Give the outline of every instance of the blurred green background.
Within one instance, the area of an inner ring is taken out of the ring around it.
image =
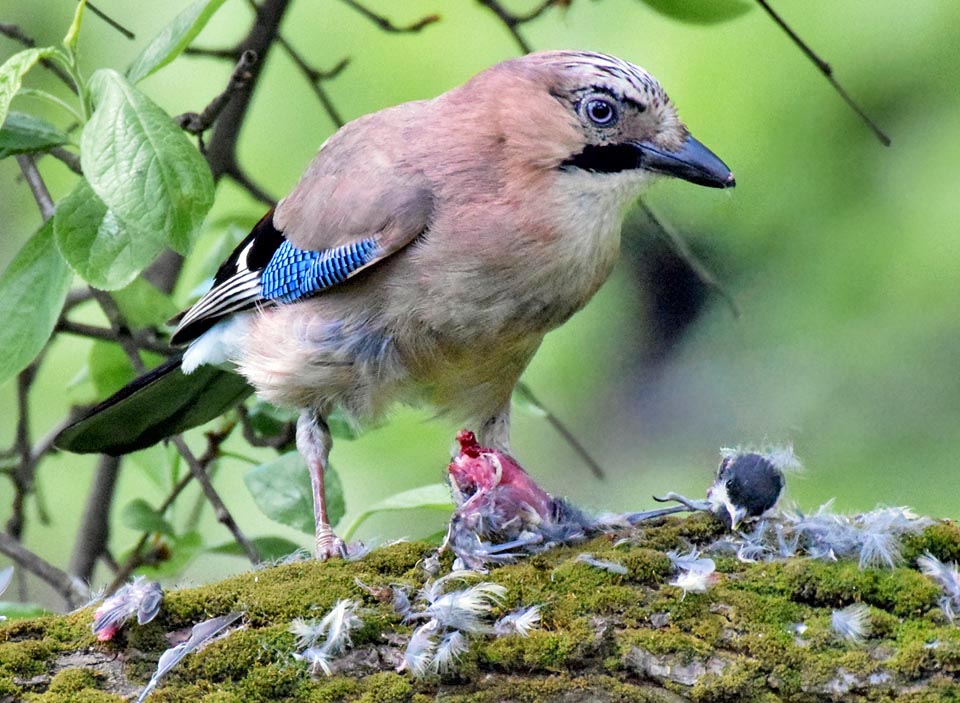
[[[566,12],[553,9],[521,30],[534,48],[579,48],[606,51],[643,66],[660,78],[693,133],[732,166],[739,186],[730,193],[663,181],[647,200],[710,265],[743,309],[739,319],[712,293],[686,314],[691,323],[664,345],[656,315],[673,292],[658,276],[663,249],[636,212],[628,221],[624,261],[590,306],[547,340],[525,377],[547,406],[567,421],[608,472],[606,481],[597,481],[541,418],[516,412],[514,452],[547,489],[590,509],[617,511],[651,506],[650,496],[671,490],[702,496],[723,446],[792,442],[807,471],[788,480],[789,497],[809,509],[835,496],[837,510],[857,511],[883,504],[907,505],[933,516],[960,516],[960,376],[956,371],[960,337],[960,247],[956,233],[960,216],[960,2],[782,1],[774,4],[801,35],[832,64],[839,79],[894,139],[884,149],[775,24],[750,2],[741,17],[716,25],[681,24],[637,0],[574,0]],[[281,31],[317,67],[330,67],[346,56],[352,62],[326,89],[346,119],[403,101],[433,96],[518,51],[502,24],[477,2],[464,0],[365,1],[401,25],[436,11],[443,19],[418,34],[386,34],[338,0],[299,1],[289,11]],[[278,198],[291,188],[333,126],[288,57],[272,52],[239,143],[240,160],[255,180]],[[457,427],[424,411],[397,409],[389,423],[333,450],[351,517],[384,496],[441,479]],[[52,521],[42,526],[31,502],[25,543],[57,565],[66,566],[96,459],[60,454],[42,464],[38,481]],[[132,43],[90,15],[83,26],[82,51],[87,73],[102,65],[123,68],[153,34],[188,3],[100,0],[97,6],[138,33]],[[37,384],[32,419],[38,436],[64,416],[71,404],[94,401],[95,389],[82,375],[91,344],[64,336],[54,347]],[[185,57],[145,81],[141,87],[171,114],[202,109],[223,87],[231,67],[219,60]],[[0,268],[39,225],[39,215],[13,158],[0,161]],[[272,523],[257,510],[241,479],[249,463],[224,459],[215,481],[247,535],[281,534],[309,547],[310,538]],[[59,43],[75,8],[69,0],[5,0],[0,21],[15,22],[42,44]],[[208,249],[225,236],[230,219],[252,224],[264,208],[224,180],[198,248]],[[379,515],[365,524],[359,537],[382,540],[430,535],[443,527],[443,514]],[[252,18],[244,1],[229,0],[196,42],[199,46],[228,46],[244,35]],[[123,469],[114,513],[136,496],[156,505],[164,495],[139,466],[163,459],[156,449]],[[180,582],[200,582],[250,567],[238,558],[206,556],[190,565]],[[15,422],[15,383],[0,389],[0,444],[12,442]],[[76,177],[48,158],[40,166],[56,199],[68,193]],[[220,544],[230,536],[208,513],[201,523],[207,544]],[[137,534],[115,522],[110,546],[117,554],[130,547]],[[62,116],[24,98],[14,108],[34,111],[63,125]],[[0,522],[9,518],[11,485],[0,482]],[[229,448],[265,462],[272,453],[248,448],[238,437]],[[39,69],[26,84],[62,90]],[[0,37],[0,60],[19,48]],[[505,0],[518,13],[540,2]],[[30,599],[50,600],[39,586]]]

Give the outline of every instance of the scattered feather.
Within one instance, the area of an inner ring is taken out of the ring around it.
[[[576,557],[575,561],[580,562],[611,573],[621,575],[628,575],[628,569],[621,564],[615,562],[598,559],[591,554],[587,553],[581,553]]]
[[[871,624],[869,618],[869,607],[861,603],[855,603],[841,610],[832,610],[831,623],[832,628],[837,635],[851,642],[859,643],[869,636],[871,629]]]
[[[97,608],[93,615],[92,630],[100,642],[112,639],[128,620],[135,615],[140,626],[149,622],[158,614],[162,602],[163,592],[158,582],[147,582],[144,577],[136,576],[132,582],[120,588]]]
[[[526,608],[521,608],[510,613],[504,616],[497,621],[494,626],[494,632],[498,635],[504,635],[516,633],[524,637],[528,637],[531,631],[539,626],[541,619],[540,606],[536,605]]]
[[[955,561],[947,564],[937,558],[928,552],[917,559],[917,563],[922,573],[936,582],[945,593],[939,600],[939,606],[949,620],[953,622],[960,618],[960,569]]]
[[[358,603],[349,599],[342,599],[337,601],[328,613],[320,621],[295,618],[291,623],[289,629],[297,638],[297,646],[304,651],[294,654],[295,658],[306,661],[313,670],[321,669],[328,677],[331,673],[331,663],[334,657],[341,654],[352,645],[351,633],[363,625],[362,620],[357,614]],[[323,643],[318,645],[323,638]]]
[[[710,579],[710,574],[690,571],[684,571],[677,575],[669,584],[682,589],[683,593],[681,600],[685,597],[687,593],[703,593],[707,591]]]
[[[425,614],[434,620],[443,628],[460,630],[464,632],[485,632],[488,628],[481,618],[491,612],[494,606],[500,602],[507,591],[504,586],[488,582],[483,582],[462,590],[449,592],[438,597],[426,608]]]
[[[404,653],[403,663],[397,669],[398,673],[407,669],[415,678],[421,678],[428,673],[432,659],[437,648],[437,644],[434,637],[439,628],[439,622],[432,620],[419,627],[413,632]]]
[[[454,630],[444,636],[437,647],[431,663],[431,670],[435,673],[443,675],[453,671],[460,658],[468,649],[468,642],[466,636],[459,631]]]
[[[689,593],[704,593],[715,576],[716,566],[712,559],[699,556],[698,550],[692,550],[687,554],[682,555],[675,551],[668,552],[666,555],[679,571],[678,575],[668,584],[681,588],[683,592],[682,599]]]
[[[158,684],[161,678],[173,668],[188,654],[195,651],[208,642],[241,617],[242,613],[238,612],[233,612],[226,615],[210,619],[193,626],[189,640],[164,651],[158,660],[157,669],[137,699],[138,703],[142,703]]]

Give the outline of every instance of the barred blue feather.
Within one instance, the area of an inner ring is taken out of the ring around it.
[[[340,283],[376,257],[378,248],[376,240],[368,238],[347,245],[322,251],[300,250],[285,240],[278,248],[264,269],[260,281],[262,298],[284,303],[290,303]]]

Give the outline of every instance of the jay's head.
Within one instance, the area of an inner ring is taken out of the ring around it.
[[[736,185],[732,172],[717,156],[690,135],[658,81],[643,69],[614,57],[590,52],[556,51],[536,53],[506,61],[478,75],[463,87],[463,97],[475,104],[495,105],[492,111],[484,110],[483,125],[472,125],[497,140],[515,166],[535,171],[554,170],[566,173],[597,175],[597,183],[612,181],[639,185],[654,175],[668,175],[709,187],[726,188]]]

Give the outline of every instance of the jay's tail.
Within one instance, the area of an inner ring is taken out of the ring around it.
[[[252,389],[241,376],[212,366],[201,366],[189,375],[181,372],[181,359],[178,355],[138,378],[93,408],[59,434],[54,443],[58,448],[77,453],[104,453],[116,456],[148,447],[163,439],[208,422],[240,402],[251,393]]]

